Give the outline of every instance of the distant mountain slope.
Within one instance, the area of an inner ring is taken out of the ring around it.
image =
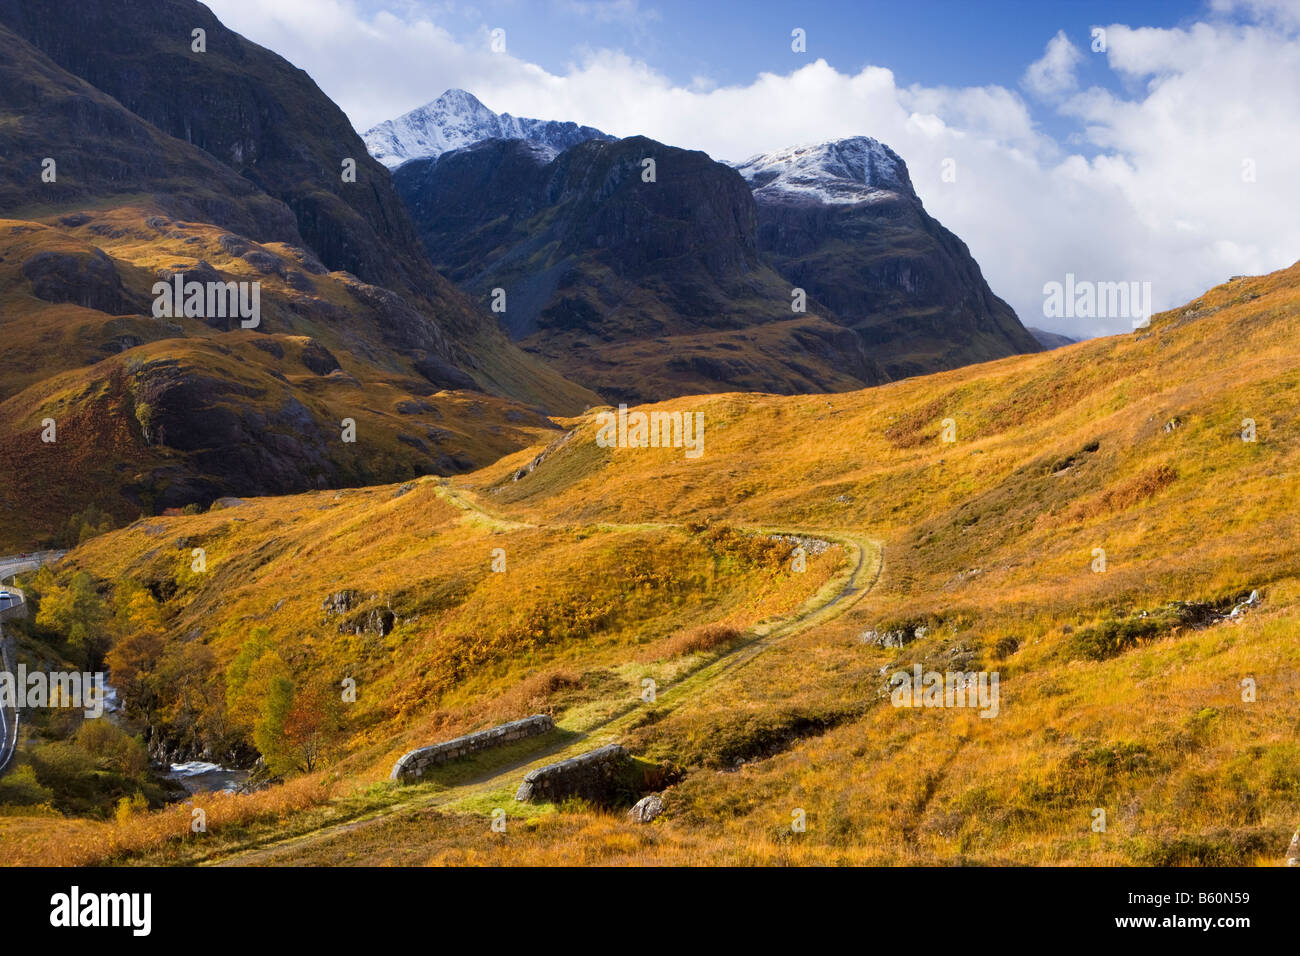
[[[384,167],[370,157],[345,115],[302,70],[224,27],[205,6],[192,0],[45,0],[37,5],[20,0],[0,0],[0,20],[69,72],[79,76],[158,129],[205,151],[293,211],[300,237],[328,269],[350,271],[366,283],[393,289],[409,308],[408,321],[392,325],[385,342],[417,363],[460,368],[488,390],[562,411],[580,410],[592,397],[519,352],[499,332],[490,315],[466,301],[457,289],[431,269]],[[191,51],[191,31],[206,30],[206,52]],[[355,160],[356,182],[344,182],[343,161]],[[111,148],[99,161],[113,162]]]
[[[570,377],[610,398],[636,401],[706,391],[754,390],[786,393],[845,389],[885,380],[856,337],[826,319],[814,300],[805,313],[792,312],[791,286],[764,262],[758,251],[754,200],[741,176],[701,152],[681,150],[639,136],[616,141],[588,140],[553,158],[549,149],[518,140],[489,140],[430,159],[413,160],[396,169],[393,182],[412,213],[435,266],[485,302],[497,288],[506,294],[502,325],[527,348],[542,354]],[[654,181],[647,181],[645,160],[655,160]]]
[[[1040,347],[1007,304],[992,293],[965,244],[926,213],[913,188],[904,161],[888,147],[869,137],[856,137],[808,146],[794,147],[751,158],[735,167],[752,187],[758,208],[758,246],[779,273],[826,305],[842,323],[855,330],[890,378],[906,377],[1013,354],[1038,351]]]
[[[1045,350],[1051,350],[1080,342],[1082,340],[1030,326],[1026,328]]]
[[[610,140],[614,138],[596,129],[574,123],[513,117],[509,113],[495,114],[471,94],[463,90],[453,89],[445,92],[435,100],[392,120],[385,121],[367,131],[363,138],[372,156],[390,169],[412,159],[435,158],[448,151],[493,138],[518,139],[547,148],[554,154],[589,139]]]

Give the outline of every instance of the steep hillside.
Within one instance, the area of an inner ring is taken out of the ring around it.
[[[88,5],[66,0],[55,0],[35,5],[17,0],[0,0],[0,22],[49,56],[59,66],[117,100],[123,107],[164,133],[198,147],[292,210],[302,241],[328,269],[352,273],[365,282],[397,292],[414,321],[395,323],[387,342],[417,362],[429,359],[467,371],[481,387],[510,398],[571,412],[586,406],[593,397],[518,351],[501,335],[490,315],[471,304],[429,266],[385,168],[372,158],[342,112],[301,69],[225,28],[205,6],[192,0],[110,0]],[[193,51],[192,30],[205,30],[205,52]],[[111,147],[99,159],[100,164],[117,164]],[[57,152],[58,141],[45,141],[41,155]],[[344,179],[344,161],[355,163],[355,177]]]
[[[0,322],[8,358],[0,372],[0,443],[6,448],[0,548],[29,549],[58,540],[70,518],[93,506],[119,523],[156,510],[209,502],[222,495],[260,495],[458,472],[481,466],[553,429],[540,409],[578,411],[600,399],[512,347],[485,313],[474,319],[471,306],[417,254],[412,262],[462,315],[453,323],[422,294],[408,297],[324,264],[302,235],[315,220],[292,195],[276,199],[201,148],[169,135],[53,61],[4,26],[0,26],[0,153],[14,160],[0,165]],[[238,283],[249,307],[256,287],[257,322],[205,301],[188,315],[157,312],[157,282]],[[258,167],[289,176],[294,166],[265,158]],[[382,167],[375,166],[398,216],[405,220]],[[383,244],[359,234],[358,241],[373,252]],[[348,420],[355,423],[355,442],[344,438]]]
[[[462,372],[427,361],[417,377],[374,333],[417,318],[392,294],[342,273],[329,273],[302,247],[250,241],[212,225],[175,220],[146,205],[73,213],[44,222],[0,220],[0,296],[8,361],[0,382],[0,430],[3,533],[10,550],[29,549],[50,541],[71,516],[93,505],[123,523],[143,513],[209,502],[224,495],[280,494],[308,488],[363,484],[472,469],[535,440],[555,426],[537,411],[474,390]],[[241,329],[239,317],[153,317],[153,283],[177,274],[189,279],[260,283],[260,322],[255,329]],[[355,423],[353,441],[345,440],[345,419]]]
[[[414,159],[395,171],[394,182],[415,219],[436,267],[486,302],[497,288],[506,292],[502,323],[517,341],[556,364],[567,375],[613,400],[645,401],[686,394],[739,388],[784,393],[850,388],[884,379],[855,337],[820,317],[815,300],[804,315],[792,311],[791,287],[758,257],[754,203],[742,178],[705,155],[635,137],[613,142],[590,140],[560,154],[520,140],[490,140],[431,159]],[[654,160],[654,179],[650,182],[645,160]]]
[[[207,673],[219,674],[257,623],[295,681],[357,670],[380,691],[351,717],[330,765],[338,774],[220,803],[224,821],[205,844],[166,836],[180,817],[169,810],[120,825],[0,815],[0,849],[22,860],[53,840],[79,861],[117,855],[163,862],[218,858],[257,863],[901,863],[1252,864],[1279,860],[1299,813],[1300,535],[1299,420],[1300,264],[1272,275],[1228,282],[1137,332],[834,396],[719,395],[678,399],[647,411],[703,414],[703,455],[689,459],[680,448],[601,447],[594,416],[568,422],[572,434],[451,482],[252,502],[233,512],[146,521],[90,541],[33,590],[46,593],[83,568],[114,603],[116,582],[135,580],[157,597],[165,634],[192,633],[188,655],[211,655]],[[664,816],[647,828],[600,807],[515,804],[513,795],[525,770],[612,741],[663,770]],[[411,787],[375,786],[401,748],[543,709],[557,716],[558,735]],[[1000,675],[997,716],[956,708],[890,706],[890,675],[913,668]],[[796,534],[814,555],[802,577],[780,532]],[[495,807],[511,815],[509,841],[484,840]],[[216,555],[209,577],[185,571],[194,544]],[[635,696],[644,676],[657,681],[657,701]],[[503,575],[488,571],[498,545],[510,563]],[[742,632],[706,639],[708,622]],[[861,559],[883,542],[883,566]],[[220,685],[202,699],[219,708]],[[802,809],[807,832],[790,829]]]

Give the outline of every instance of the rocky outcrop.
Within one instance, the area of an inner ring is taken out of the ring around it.
[[[145,313],[145,304],[140,300],[128,295],[110,257],[97,248],[87,256],[49,251],[37,253],[22,263],[22,274],[31,283],[32,295],[50,303],[70,303],[116,315]]]
[[[925,638],[930,632],[930,626],[926,624],[910,624],[879,629],[871,629],[864,632],[859,638],[860,642],[884,648],[900,649],[915,641]]]
[[[546,715],[536,715],[406,753],[395,764],[389,776],[392,781],[409,782],[420,779],[430,768],[440,766],[446,762],[475,754],[519,740],[544,734],[554,729],[553,719]]]
[[[354,609],[364,602],[358,591],[348,589],[336,592],[326,597],[321,606],[327,621],[332,617],[339,616],[344,617],[337,625],[338,634],[351,633],[356,635],[373,634],[382,637],[390,633],[398,621],[390,605],[376,603],[367,608]],[[379,601],[379,595],[370,595],[369,602]]]

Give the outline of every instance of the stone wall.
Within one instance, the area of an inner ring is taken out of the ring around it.
[[[389,778],[395,781],[409,781],[418,779],[431,767],[442,765],[446,762],[529,737],[541,735],[554,729],[553,719],[546,715],[536,715],[464,736],[445,742],[411,751],[401,757],[394,766]]]
[[[630,762],[630,758],[625,748],[619,745],[610,745],[605,747],[534,770],[527,775],[516,793],[515,800],[536,802],[549,801],[554,802],[573,795],[598,802],[606,800],[613,794]]]

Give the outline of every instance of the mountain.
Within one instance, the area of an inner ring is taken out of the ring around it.
[[[415,158],[435,158],[451,150],[494,138],[523,140],[548,149],[553,154],[590,139],[611,140],[615,138],[593,128],[573,123],[512,117],[509,113],[496,114],[465,90],[453,89],[445,92],[435,100],[397,118],[383,122],[367,131],[363,138],[371,155],[390,169]]]
[[[1044,330],[1031,326],[1026,328],[1045,350],[1051,350],[1080,342],[1081,339],[1073,338],[1065,335]]]
[[[511,344],[487,313],[431,268],[385,168],[370,159],[338,109],[299,70],[223,28],[203,6],[186,0],[26,4],[0,0],[0,180],[0,321],[7,357],[0,371],[0,542],[29,549],[62,533],[69,518],[92,506],[118,519],[232,495],[274,494],[465,470],[486,463],[554,428],[539,408],[572,413],[600,400]],[[155,315],[157,281],[201,281],[259,289],[260,320],[254,329],[202,307],[190,315]],[[357,183],[341,181],[338,153],[357,157]],[[208,53],[190,53],[188,37],[195,24],[207,30]],[[57,440],[41,440],[47,419],[57,423]],[[342,440],[344,420],[354,422],[356,442]],[[46,157],[56,161],[53,178],[43,178]]]
[[[753,190],[757,204],[759,248],[778,273],[825,305],[841,323],[854,330],[891,379],[921,374],[1014,354],[1039,351],[1040,346],[1005,302],[993,294],[965,243],[927,214],[912,185],[905,162],[893,150],[871,138],[862,136],[761,154],[735,166]]]
[[[764,261],[758,246],[756,206],[744,179],[702,152],[677,149],[640,136],[619,140],[588,140],[555,156],[549,148],[519,140],[489,140],[443,154],[440,158],[411,160],[394,171],[394,185],[413,216],[426,249],[439,270],[486,303],[497,288],[506,294],[502,324],[512,337],[559,368],[565,375],[612,400],[639,401],[691,393],[744,390],[786,393],[847,389],[886,380],[854,334],[826,318],[814,300],[804,314],[793,312],[790,285]],[[654,181],[648,181],[646,160],[655,161]]]
[[[1006,304],[992,293],[964,243],[926,213],[900,156],[874,139],[858,137],[762,155],[731,167],[639,136],[617,142],[565,125],[581,142],[564,150],[568,137],[527,137],[518,120],[507,122],[458,89],[367,139],[375,155],[398,163],[393,179],[435,267],[478,298],[503,288],[509,303],[500,320],[513,339],[608,398],[644,401],[702,390],[837,391],[1042,348]],[[670,157],[653,184],[640,182],[640,162],[655,153]],[[794,289],[804,290],[806,313],[792,311]]]
[[[581,410],[593,397],[515,349],[499,332],[495,322],[431,269],[384,167],[371,158],[345,116],[303,70],[226,28],[205,6],[192,0],[98,0],[94,5],[62,0],[32,4],[19,0],[0,0],[0,20],[64,69],[91,84],[163,132],[198,147],[292,209],[302,238],[327,268],[352,273],[364,282],[396,292],[409,311],[387,323],[384,343],[422,366],[457,367],[489,392],[562,411]],[[206,53],[192,53],[189,37],[195,28],[206,30]],[[356,160],[356,182],[343,181],[342,160]]]

